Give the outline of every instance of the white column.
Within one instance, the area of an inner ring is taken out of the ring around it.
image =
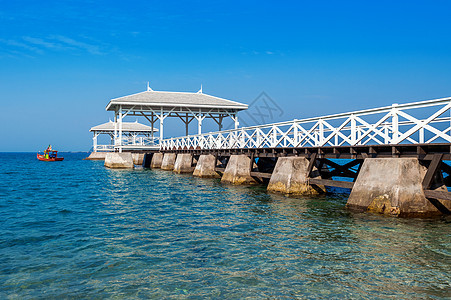
[[[237,113],[235,113],[234,116],[235,129],[238,129],[239,125],[239,123]]]
[[[93,142],[93,152],[97,152],[97,136],[98,136],[97,132],[94,131]]]
[[[122,131],[123,127],[122,120],[123,116],[122,115],[122,106],[120,106],[119,109],[119,140],[119,152],[122,153]]]
[[[151,140],[153,144],[154,141],[154,121],[155,123],[154,117],[154,113],[152,112],[151,118],[150,123],[151,121]]]
[[[202,119],[202,114],[199,114],[199,117],[197,118],[198,122],[198,134],[201,135],[202,131],[202,123],[203,117]]]
[[[114,147],[117,143],[117,128],[118,130],[117,123],[117,112],[115,109],[114,124],[114,128],[113,143]]]
[[[160,121],[160,126],[159,131],[160,129],[160,143],[162,139],[163,141],[163,122],[164,120],[163,109],[161,109],[161,113],[159,117]]]

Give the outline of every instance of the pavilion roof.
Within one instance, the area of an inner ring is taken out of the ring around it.
[[[152,132],[152,128],[149,126],[140,123],[136,122],[122,122],[122,127],[123,132]],[[109,122],[98,125],[91,128],[90,131],[114,131],[114,122],[110,120]],[[159,130],[154,128],[153,131],[157,131]]]
[[[247,109],[248,105],[241,103],[213,96],[205,94],[201,92],[194,93],[190,92],[170,92],[149,90],[127,96],[111,99],[106,108],[106,110],[115,110],[116,105],[129,106],[134,106],[136,105],[148,107],[152,109],[171,108],[178,108],[189,109],[199,111],[199,109],[219,109],[227,111],[234,111],[234,112]]]

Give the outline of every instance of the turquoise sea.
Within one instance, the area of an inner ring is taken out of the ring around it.
[[[37,161],[34,153],[0,153],[0,299],[149,299],[388,299],[446,299],[451,297],[451,219],[402,219],[369,214],[352,213],[345,209],[347,194],[341,193],[312,198],[291,198],[267,193],[264,187],[238,187],[220,184],[217,179],[201,179],[159,170],[107,170],[100,161],[84,161],[85,153],[62,153],[66,161],[53,163]]]

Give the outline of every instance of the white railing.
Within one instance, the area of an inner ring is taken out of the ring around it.
[[[114,150],[114,145],[96,145],[94,148],[94,152],[113,152]]]
[[[391,106],[299,120],[241,128],[236,129],[182,137],[161,140],[160,149],[172,150],[177,149],[218,149],[296,147],[350,146],[363,145],[451,143],[451,98],[443,98],[441,99],[431,100],[405,104],[395,104]]]
[[[153,137],[123,137],[122,142],[122,146],[154,146],[158,145],[159,138]]]
[[[123,137],[122,142],[122,146],[141,146],[158,147],[159,143],[159,138],[145,137]],[[120,145],[97,145],[93,148],[95,152],[114,152],[116,148],[120,147],[118,146]]]

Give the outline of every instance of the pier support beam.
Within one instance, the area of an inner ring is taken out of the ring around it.
[[[178,154],[175,161],[173,171],[176,173],[192,173],[194,169],[192,166],[192,161],[193,159],[192,154]]]
[[[314,161],[312,162],[311,171],[309,169],[310,162],[306,158],[300,157],[280,157],[278,159],[267,188],[268,191],[296,195],[316,195],[326,193],[326,186],[312,185],[308,182],[309,178],[321,178],[317,169],[314,165]]]
[[[442,214],[437,207],[439,207],[451,210],[451,202],[443,200],[436,200],[435,205],[429,200],[424,195],[422,183],[427,171],[426,167],[421,165],[417,158],[369,158],[364,161],[347,202],[347,207],[354,210],[374,212],[403,217],[428,217]],[[446,191],[441,174],[434,178],[434,182],[431,185],[433,189],[440,191]]]
[[[152,157],[151,163],[150,166],[152,168],[161,168],[163,159],[163,153],[154,153]]]
[[[144,155],[143,162],[142,164],[143,168],[150,168],[151,163],[152,159],[153,153],[147,153],[145,154]]]
[[[250,172],[251,174],[251,168],[253,167],[253,163],[249,157],[245,155],[231,155],[223,175],[221,182],[229,183],[238,185],[253,184],[257,184],[257,181],[251,177]]]
[[[163,157],[163,160],[161,165],[161,169],[164,170],[171,170],[171,172],[174,168],[174,166],[176,158],[176,154],[174,153],[165,153]]]
[[[104,166],[109,168],[128,169],[133,169],[134,167],[132,155],[130,152],[116,153],[118,152],[111,152],[111,153],[106,154]]]
[[[193,176],[204,178],[220,178],[220,175],[215,171],[216,163],[216,157],[210,154],[208,155],[200,155],[200,156],[194,171]]]

